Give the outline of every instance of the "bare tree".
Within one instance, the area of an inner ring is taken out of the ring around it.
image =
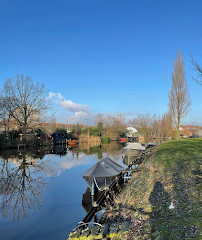
[[[121,133],[122,135],[125,131],[126,133],[126,123],[124,115],[121,114],[111,115],[112,114],[108,115],[98,114],[96,117],[96,122],[98,123],[102,123],[103,129],[104,127],[103,136],[107,136],[114,140],[119,138],[120,136]]]
[[[169,112],[165,114],[163,114],[161,122],[162,126],[161,129],[162,127],[162,132],[164,137],[173,137],[173,118],[171,113]]]
[[[202,85],[202,70],[201,66],[199,66],[198,62],[195,61],[191,55],[191,60],[194,67],[194,69],[197,73],[196,77],[193,77],[193,78],[198,84]]]
[[[44,172],[50,175],[54,172],[48,160],[42,162],[39,157],[35,156],[31,153],[22,151],[24,152],[18,152],[16,156],[12,156],[3,154],[7,156],[1,156],[0,163],[0,181],[1,179],[0,188],[0,193],[2,197],[0,201],[0,211],[4,217],[13,216],[13,220],[27,217],[30,210],[34,211],[41,208],[41,205],[44,200],[42,196],[42,191],[46,186],[46,182],[44,178],[43,172]],[[12,162],[15,164],[10,164]]]
[[[169,105],[170,111],[176,123],[177,127],[177,139],[181,138],[180,137],[180,133],[179,131],[181,120],[185,115],[189,109],[189,108],[191,104],[190,96],[189,96],[187,84],[184,67],[184,62],[183,57],[180,51],[179,51],[178,55],[176,58],[174,65],[174,70],[172,74],[172,86],[169,95]]]
[[[22,134],[26,134],[27,130],[32,129],[39,125],[40,117],[44,112],[48,108],[46,99],[47,95],[47,92],[44,84],[34,83],[30,76],[25,76],[21,75],[17,75],[15,79],[7,79],[4,84],[2,92],[3,102],[4,106],[12,119],[14,123],[17,127],[22,129]]]
[[[6,137],[9,137],[9,132],[10,122],[10,118],[9,113],[6,108],[4,102],[5,104],[5,100],[1,95],[0,100],[0,118],[1,124],[2,126],[3,124],[4,130]]]

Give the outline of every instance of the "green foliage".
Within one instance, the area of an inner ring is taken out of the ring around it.
[[[78,138],[81,133],[81,128],[78,122],[76,126],[76,131],[78,135]]]
[[[86,127],[81,129],[81,134],[87,135],[88,133],[88,128]]]
[[[72,131],[71,129],[70,135],[71,135],[73,139],[79,139],[79,137],[82,132],[82,130],[79,124],[78,122],[76,126],[73,126]]]
[[[98,122],[97,127],[98,132],[99,136],[102,136],[104,128],[103,127],[103,123],[102,122]]]
[[[105,136],[104,138],[103,136],[101,140],[103,144],[107,144],[111,142],[109,141],[111,141],[109,137]]]
[[[102,159],[103,155],[101,154],[103,154],[103,150],[101,146],[92,146],[94,147],[90,147],[89,149],[83,149],[82,152],[83,152],[87,155],[89,155],[96,154],[98,158],[98,159]]]
[[[99,137],[101,137],[103,133],[103,126],[102,122],[98,122],[98,125],[96,126],[86,127],[81,130],[82,135],[83,134],[86,134],[87,136],[88,132],[90,136]]]
[[[90,136],[94,136],[95,137],[100,136],[100,132],[98,128],[96,127],[90,127],[89,131],[90,135]]]
[[[67,129],[63,128],[56,128],[54,132],[52,133],[67,133]]]

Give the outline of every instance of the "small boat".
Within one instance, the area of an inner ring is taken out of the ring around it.
[[[123,148],[123,152],[124,156],[123,157],[123,163],[127,165],[129,165],[136,160],[138,156],[145,151],[146,147],[141,145],[140,143],[128,143],[126,147]]]
[[[157,143],[153,142],[149,142],[144,145],[146,148],[152,147],[150,148],[157,146]]]
[[[128,166],[129,166],[134,163],[139,155],[139,154],[136,156],[125,155],[123,158],[123,164],[127,165]]]
[[[102,191],[108,189],[109,187],[115,180],[118,175],[122,174],[122,171],[124,168],[113,161],[109,158],[104,158],[98,162],[88,170],[84,173],[83,172],[83,177],[86,181],[88,185],[92,192],[92,195],[94,195],[94,191],[95,185],[99,191]]]
[[[141,146],[143,145],[139,143],[128,143],[126,147],[123,148],[123,150],[134,150],[143,151],[147,148],[145,146]]]
[[[120,138],[120,143],[124,143],[129,141],[129,139],[127,138]]]
[[[67,140],[68,144],[68,145],[72,146],[70,145],[75,145],[79,144],[79,140]]]

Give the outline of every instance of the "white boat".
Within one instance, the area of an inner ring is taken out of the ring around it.
[[[127,146],[122,149],[125,150],[135,150],[144,151],[146,148],[139,143],[130,143],[130,142],[126,145]]]

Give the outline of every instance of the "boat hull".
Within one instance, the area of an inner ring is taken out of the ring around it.
[[[68,145],[75,145],[79,144],[79,140],[68,140],[67,143],[68,141]]]
[[[127,138],[120,138],[120,143],[124,143],[129,141],[129,139]]]

